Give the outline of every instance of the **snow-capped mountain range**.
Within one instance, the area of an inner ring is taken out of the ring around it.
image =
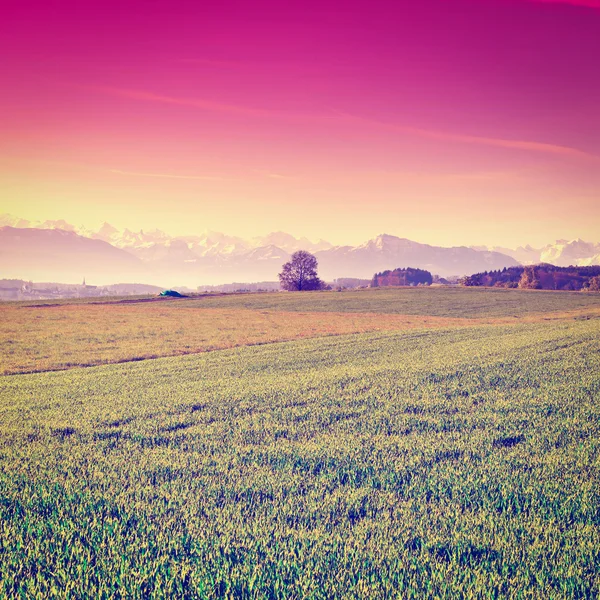
[[[223,255],[223,256],[244,254],[258,248],[274,246],[290,253],[300,249],[315,252],[332,248],[332,244],[323,240],[312,242],[304,237],[298,239],[288,233],[275,232],[248,240],[214,231],[205,231],[199,235],[171,236],[163,231],[157,229],[145,232],[141,230],[136,232],[125,229],[121,231],[110,224],[105,222],[97,231],[75,226],[63,220],[30,221],[2,213],[0,217],[0,227],[7,226],[18,228],[57,229],[76,233],[84,237],[105,241],[118,248],[124,249],[144,260],[153,260],[173,254],[190,260],[199,257]]]
[[[523,264],[546,262],[563,266],[600,264],[600,245],[577,240],[571,241],[560,240],[541,249],[526,246],[515,249],[460,246],[451,248],[428,245],[386,234],[382,234],[357,246],[335,246],[324,240],[314,242],[282,232],[277,232],[248,240],[218,232],[209,231],[196,235],[174,237],[160,230],[134,232],[127,229],[121,231],[106,222],[96,231],[74,226],[64,220],[32,222],[8,215],[0,215],[0,278],[16,278],[77,283],[83,277],[98,284],[132,281],[162,285],[185,285],[193,288],[199,285],[227,283],[231,281],[275,281],[282,264],[299,248],[313,253],[319,260],[319,275],[326,280],[342,277],[370,278],[375,272],[407,266],[423,268],[442,276],[461,275]]]
[[[600,264],[600,243],[586,242],[580,239],[570,240],[561,239],[552,244],[547,245],[541,248],[534,248],[529,245],[521,246],[516,249],[512,249],[501,247],[472,246],[473,249],[499,252],[512,257],[520,263],[525,265],[530,264],[548,263],[558,266],[588,266]]]

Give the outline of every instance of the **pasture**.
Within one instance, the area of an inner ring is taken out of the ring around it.
[[[0,380],[0,596],[31,598],[425,598],[595,598],[600,592],[600,301],[599,295],[486,290],[422,289],[212,297],[129,305],[61,304],[48,308],[3,304],[3,342],[13,339],[14,353],[1,356],[6,374]],[[180,351],[181,340],[213,327],[190,353]],[[55,348],[66,341],[80,357],[71,362]],[[151,343],[167,339],[174,326],[182,330],[169,344]],[[82,368],[96,360],[124,363]],[[163,357],[135,361],[160,349]]]
[[[0,303],[0,375],[55,370],[197,353],[236,347],[318,337],[375,331],[395,331],[419,328],[462,327],[469,325],[544,321],[569,318],[586,318],[600,315],[600,298],[592,294],[461,288],[382,288],[338,293],[329,292],[208,295],[199,298],[177,299],[140,298],[136,299],[82,300]]]

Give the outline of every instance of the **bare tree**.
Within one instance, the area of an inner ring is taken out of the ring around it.
[[[280,282],[283,289],[290,291],[318,290],[323,288],[323,282],[317,277],[317,267],[318,263],[315,256],[306,251],[301,250],[296,252],[291,256],[291,260],[283,265],[282,271],[279,275]]]

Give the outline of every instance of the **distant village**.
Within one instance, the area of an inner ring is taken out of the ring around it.
[[[89,285],[84,279],[81,284],[67,284],[51,282],[36,282],[14,279],[0,279],[0,300],[24,301],[54,299],[85,298],[119,296],[156,295],[166,288],[143,284],[133,284],[125,283],[103,286]],[[279,280],[249,283],[236,282],[219,285],[200,285],[195,289],[191,289],[184,286],[174,286],[179,291],[185,294],[202,293],[224,293],[267,292],[280,291],[281,287]],[[327,289],[352,289],[369,287],[370,280],[354,278],[339,278],[328,285]]]
[[[98,297],[153,294],[159,293],[163,288],[145,284],[116,284],[105,286],[88,285],[84,278],[81,284],[69,284],[50,282],[34,282],[16,279],[0,279],[0,300],[20,300],[24,301],[31,300]]]

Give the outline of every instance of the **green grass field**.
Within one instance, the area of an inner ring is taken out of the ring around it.
[[[219,297],[204,297],[197,300],[190,299],[180,303],[181,307],[192,308],[197,306],[227,308],[242,308],[258,310],[353,312],[366,312],[390,314],[422,315],[461,318],[505,317],[520,316],[534,313],[584,309],[591,307],[600,308],[599,295],[576,292],[561,292],[534,290],[529,291],[505,289],[479,288],[456,287],[409,288],[383,288],[338,292],[311,292],[302,294],[286,293],[236,294]]]
[[[33,302],[0,302],[0,307],[55,306],[65,305],[76,306],[123,303],[127,305],[137,302],[146,303],[150,301],[163,307],[176,308],[194,308],[241,309],[310,312],[345,312],[420,315],[462,318],[502,317],[521,316],[534,313],[577,310],[600,306],[598,295],[578,292],[559,292],[539,290],[522,290],[485,288],[445,287],[382,288],[336,292],[275,293],[233,294],[209,294],[182,299],[142,297],[112,298],[89,298],[62,300],[41,300]]]
[[[329,311],[371,312],[463,317],[504,316],[578,310],[577,315],[548,321],[367,333],[291,341],[88,368],[0,377],[0,598],[596,598],[600,593],[600,328],[598,295],[431,289],[409,290],[395,296],[388,290],[335,294],[278,294],[205,298],[170,304],[174,312],[203,301],[210,308],[238,309],[242,320],[246,310]]]

